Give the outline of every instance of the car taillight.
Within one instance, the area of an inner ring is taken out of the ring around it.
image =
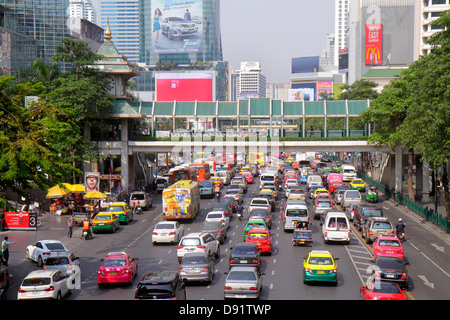
[[[336,273],[337,271],[337,269],[332,269],[331,268],[330,273]]]
[[[183,249],[185,247],[181,246],[177,246],[177,249]]]
[[[229,286],[225,286],[224,289],[227,290],[231,290],[233,289]]]
[[[252,263],[257,264],[258,262],[258,260],[253,260]]]
[[[253,290],[257,290],[257,287],[251,287],[248,289]]]
[[[205,247],[204,245],[200,245],[198,246],[197,247],[197,248],[202,249],[206,248]]]
[[[50,287],[44,290],[45,291],[49,292],[47,291],[53,291],[55,288],[52,286],[50,286]]]
[[[24,293],[28,291],[21,289],[23,288],[19,288],[19,292],[18,290],[19,293]]]
[[[169,235],[175,235],[175,232],[170,232]]]
[[[399,278],[403,279],[407,279],[407,274],[404,272],[403,272],[401,277]]]
[[[229,260],[229,263],[235,263],[237,261],[233,260]]]
[[[158,235],[157,232],[152,232],[152,235]]]
[[[50,255],[50,252],[43,252],[44,255]]]

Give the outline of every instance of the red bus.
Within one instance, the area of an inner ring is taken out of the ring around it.
[[[189,165],[189,169],[190,169],[192,168],[196,170],[197,180],[197,181],[208,180],[210,179],[211,175],[210,168],[209,164],[205,163],[194,163]]]
[[[183,180],[188,180],[197,181],[197,173],[195,168],[187,167],[185,168],[178,168],[172,169],[170,173],[171,175],[171,183],[173,184],[178,181]]]

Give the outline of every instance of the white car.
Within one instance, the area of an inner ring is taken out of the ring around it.
[[[208,257],[215,256],[217,259],[220,255],[220,245],[218,240],[215,240],[213,236],[209,233],[190,233],[182,238],[177,248],[177,253],[178,261],[180,262],[186,253],[197,252],[204,253]]]
[[[178,243],[184,234],[184,228],[179,222],[175,221],[160,221],[154,228],[152,235],[152,244],[161,243]]]
[[[205,222],[213,221],[217,221],[222,222],[222,223],[226,228],[227,230],[230,226],[230,218],[222,211],[213,211],[208,213],[205,219]]]
[[[61,241],[57,240],[41,240],[32,245],[28,245],[26,249],[26,258],[30,259],[37,262],[39,267],[42,267],[46,260],[49,255],[53,252],[64,252],[68,250]]]
[[[58,270],[36,270],[28,274],[22,282],[19,289],[17,298],[18,300],[33,299],[54,299],[61,300],[65,296],[71,293],[68,283],[70,276]]]

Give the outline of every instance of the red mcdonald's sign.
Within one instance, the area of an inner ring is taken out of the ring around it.
[[[366,24],[365,31],[365,65],[382,65],[382,24]]]

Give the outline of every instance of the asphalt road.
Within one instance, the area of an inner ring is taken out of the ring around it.
[[[153,194],[154,206],[142,215],[135,215],[135,219],[128,225],[124,225],[114,234],[96,234],[92,240],[80,240],[81,228],[74,228],[73,238],[66,238],[66,226],[67,216],[43,215],[41,227],[36,231],[5,231],[0,233],[1,239],[5,235],[9,235],[9,240],[17,243],[10,245],[10,262],[9,270],[13,277],[7,295],[7,300],[15,300],[20,283],[26,274],[38,268],[37,263],[25,259],[25,249],[27,245],[43,239],[59,239],[81,259],[81,288],[74,290],[67,300],[132,300],[138,279],[144,273],[151,270],[177,270],[176,245],[152,245],[151,240],[151,233],[155,224],[161,220],[161,194]],[[360,300],[359,289],[366,281],[369,275],[367,271],[372,257],[370,246],[360,239],[360,233],[353,229],[351,243],[347,245],[339,244],[323,244],[319,222],[313,219],[313,247],[295,247],[291,245],[292,233],[283,232],[280,209],[284,200],[284,195],[279,195],[271,229],[274,236],[274,249],[271,255],[262,257],[261,271],[264,275],[261,300]],[[450,272],[449,237],[427,223],[423,223],[403,206],[398,207],[391,201],[382,201],[375,205],[382,207],[386,216],[394,222],[401,216],[406,223],[407,241],[403,243],[406,257],[409,263],[410,288],[407,294],[410,300],[447,300],[450,286]],[[187,300],[222,300],[225,273],[228,269],[228,257],[231,246],[242,241],[244,221],[240,222],[233,216],[226,240],[221,247],[221,254],[215,263],[215,275],[211,284],[188,284],[187,289]],[[139,259],[139,272],[132,285],[126,286],[118,285],[99,288],[96,279],[97,271],[104,256],[110,251],[126,251]],[[302,256],[313,250],[329,250],[338,259],[338,286],[304,284],[302,280]],[[199,231],[202,223],[214,199],[201,199],[201,214],[197,216],[194,222],[183,223],[186,233]],[[248,204],[251,198],[257,194],[258,184],[254,183],[245,195],[244,208]]]

